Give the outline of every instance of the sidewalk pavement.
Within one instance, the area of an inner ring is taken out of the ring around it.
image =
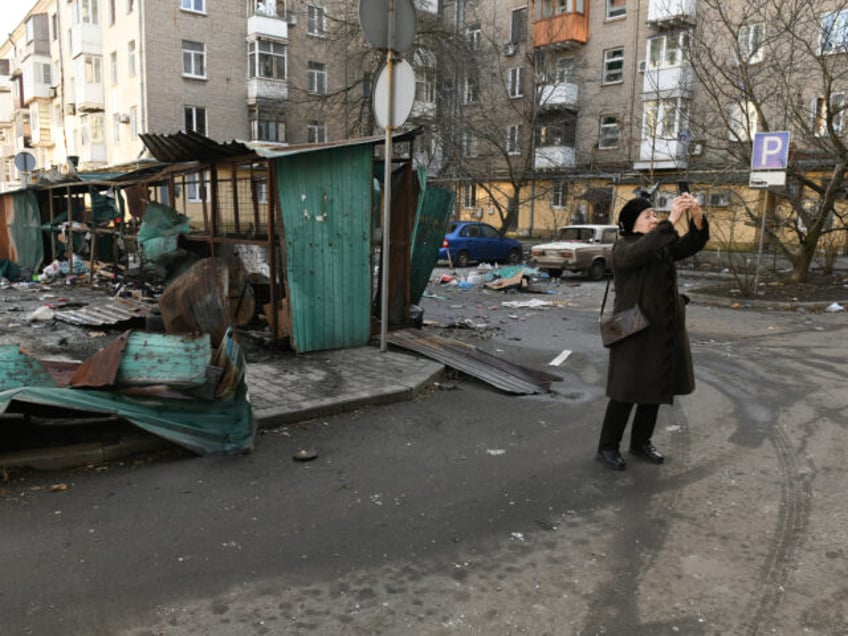
[[[366,346],[355,348],[313,352],[297,355],[291,352],[280,352],[279,357],[267,356],[263,361],[247,364],[247,386],[257,429],[267,428],[356,409],[368,405],[383,404],[412,399],[418,392],[441,377],[444,371],[442,364],[409,353],[392,350],[381,352],[378,346]],[[140,431],[108,440],[0,453],[0,468],[28,467],[43,470],[56,470],[101,463],[163,447],[168,442]]]

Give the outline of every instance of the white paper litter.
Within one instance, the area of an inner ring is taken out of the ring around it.
[[[558,355],[552,360],[548,364],[548,366],[559,366],[571,355],[572,351],[567,349],[565,349]]]

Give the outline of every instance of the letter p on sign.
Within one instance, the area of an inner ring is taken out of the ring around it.
[[[789,136],[788,130],[778,132],[756,133],[754,140],[751,167],[751,171],[772,170],[785,170],[788,162]]]

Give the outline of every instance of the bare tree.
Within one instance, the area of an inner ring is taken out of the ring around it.
[[[792,140],[786,187],[769,189],[762,205],[744,207],[750,221],[759,227],[765,214],[769,222],[764,225],[768,239],[793,263],[792,279],[805,282],[822,236],[845,231],[845,207],[839,203],[845,196],[848,161],[848,122],[844,122],[845,92],[848,82],[848,4],[834,3],[825,11],[821,0],[771,0],[753,3],[727,3],[716,0],[703,0],[698,4],[699,20],[691,39],[691,65],[700,85],[700,100],[696,100],[691,119],[694,135],[709,148],[714,170],[739,174],[750,167],[753,132],[790,130]]]

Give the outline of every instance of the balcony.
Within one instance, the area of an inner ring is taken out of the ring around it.
[[[650,0],[649,5],[647,22],[657,28],[668,28],[683,25],[694,24],[696,15],[696,0]]]
[[[644,73],[642,93],[654,95],[671,93],[688,96],[691,90],[692,82],[692,67],[687,64],[669,67],[647,68]]]
[[[639,161],[635,162],[633,167],[637,170],[686,169],[688,161],[688,143],[677,139],[669,139],[654,138],[641,140]]]
[[[288,86],[286,81],[282,80],[276,80],[254,77],[247,80],[247,100],[249,104],[255,104],[260,100],[287,100],[288,96]]]
[[[579,0],[572,0],[567,4],[567,8],[575,8],[579,10],[567,10],[559,12],[562,8],[559,3],[552,0],[543,0],[536,3],[536,18],[533,23],[532,28],[533,43],[534,47],[551,47],[566,48],[584,44],[588,41],[588,11],[584,11],[583,2]]]
[[[426,119],[430,120],[434,119],[437,113],[437,106],[435,102],[429,102],[414,100],[410,116],[411,119]]]
[[[103,51],[102,40],[102,32],[99,25],[94,25],[83,23],[73,25],[71,29],[70,38],[71,42],[70,51],[72,59],[85,54],[98,55],[102,55]]]
[[[579,88],[577,84],[566,82],[557,82],[559,83],[546,84],[540,85],[540,107],[544,109],[558,109],[562,108],[567,109],[577,110]]]
[[[288,27],[290,19],[287,15],[285,2],[281,0],[254,0],[250,5],[250,14],[248,18],[247,31],[248,38],[254,37],[265,37],[277,39],[288,39]]]
[[[27,59],[23,64],[21,68],[22,82],[22,106],[28,106],[35,99],[50,99],[51,95],[51,70],[52,64],[49,57],[35,56]]]
[[[534,168],[537,170],[549,170],[571,168],[576,167],[576,155],[574,146],[561,146],[550,145],[548,146],[540,147],[536,149],[534,159]]]

